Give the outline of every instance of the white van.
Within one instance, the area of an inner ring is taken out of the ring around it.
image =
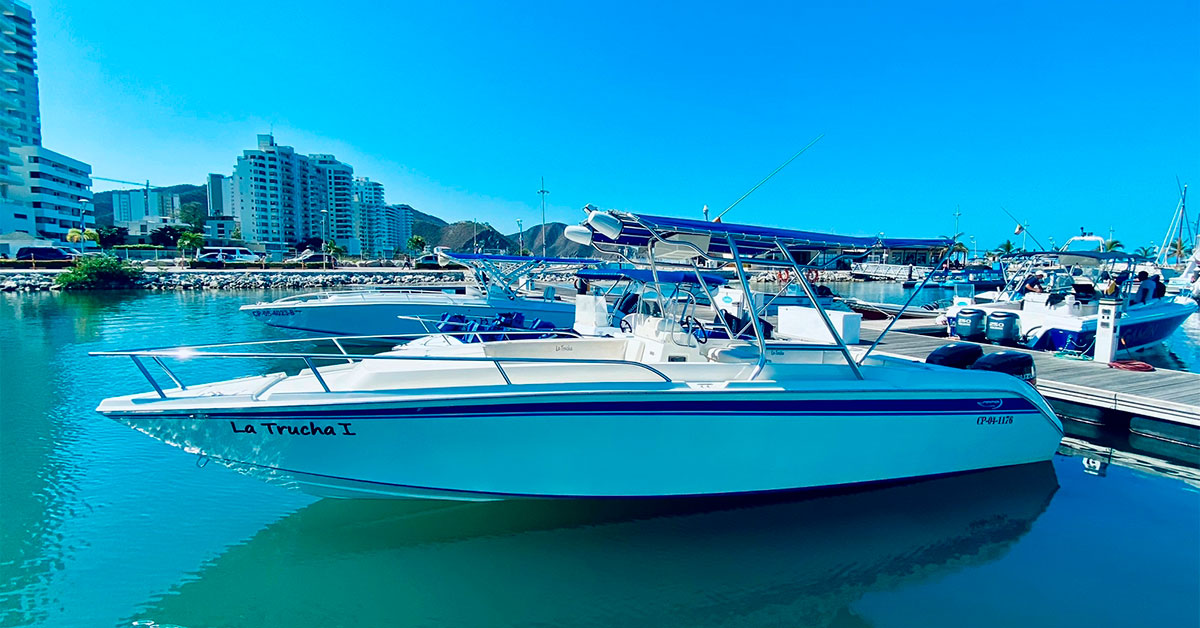
[[[199,250],[197,257],[212,254],[219,255],[223,262],[258,262],[262,260],[262,256],[251,251],[245,247],[240,247],[233,246],[229,247],[204,247]]]

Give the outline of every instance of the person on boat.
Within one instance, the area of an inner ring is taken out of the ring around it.
[[[1165,297],[1167,288],[1165,283],[1162,280],[1160,275],[1154,275],[1152,278],[1155,283],[1153,297],[1156,299],[1160,299]]]
[[[1098,286],[1102,295],[1107,296],[1112,296],[1117,294],[1120,287],[1118,282],[1113,279],[1108,271],[1103,271],[1100,276],[1101,284]]]
[[[1138,271],[1137,276],[1139,283],[1136,293],[1129,303],[1134,304],[1142,304],[1147,303],[1154,298],[1157,280],[1157,274],[1152,280],[1146,271]]]
[[[1020,288],[1020,295],[1023,296],[1029,293],[1040,293],[1044,292],[1043,281],[1045,274],[1040,270],[1025,279]]]

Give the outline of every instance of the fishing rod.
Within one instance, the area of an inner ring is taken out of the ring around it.
[[[795,154],[745,193],[724,210],[718,214],[714,221],[719,221],[723,216],[778,173],[819,141],[824,137],[824,132],[815,138],[807,145]]]
[[[1036,245],[1041,249],[1046,250],[1045,246],[1041,244],[1035,236],[1028,229],[1026,224],[1024,224],[1014,216],[1005,208],[1001,206],[1001,210],[1009,217],[1016,222],[1019,227],[1021,227],[1023,233],[1033,240]]]

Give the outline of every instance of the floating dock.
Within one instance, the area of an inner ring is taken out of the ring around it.
[[[1061,416],[1098,427],[1128,428],[1132,433],[1188,447],[1188,453],[1200,459],[1200,374],[1158,368],[1145,372],[1116,369],[1103,362],[1055,357],[1050,353],[977,343],[987,352],[1003,350],[1024,352],[1033,356],[1037,367],[1037,387]],[[922,360],[934,350],[953,340],[949,338],[921,335],[892,329],[874,351],[894,356]],[[886,321],[865,321],[859,338],[864,343],[874,342]]]

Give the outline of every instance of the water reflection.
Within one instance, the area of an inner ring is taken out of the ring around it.
[[[792,500],[542,501],[473,504],[322,500],[284,518],[207,564],[192,581],[181,584],[133,619],[191,626],[283,625],[295,626],[360,625],[710,625],[742,622],[818,626],[867,624],[849,609],[866,592],[898,588],[1002,557],[1044,511],[1059,485],[1052,464],[1046,463],[949,477],[889,488]]]

